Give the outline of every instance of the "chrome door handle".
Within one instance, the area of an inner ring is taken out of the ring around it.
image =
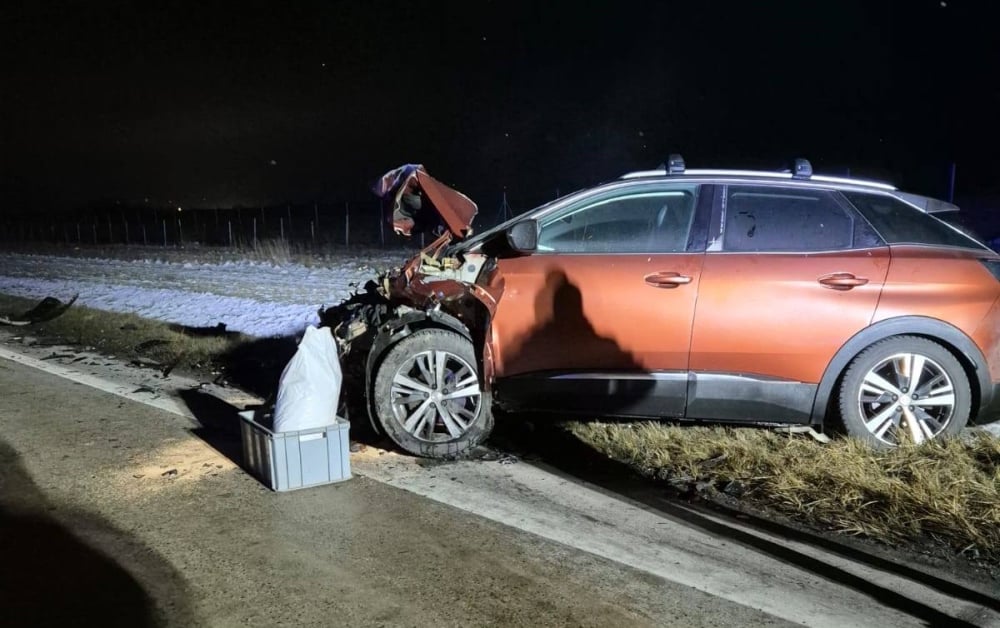
[[[818,282],[824,287],[840,291],[844,291],[849,290],[855,287],[865,285],[870,281],[866,278],[858,277],[850,273],[842,272],[838,273],[833,273],[819,277]]]
[[[690,283],[693,279],[689,276],[685,276],[675,272],[664,271],[649,274],[644,277],[645,283],[653,287],[662,288],[675,288],[681,285]]]

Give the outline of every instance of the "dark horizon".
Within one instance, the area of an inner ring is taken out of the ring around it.
[[[129,3],[20,3],[5,9],[2,26],[3,86],[0,104],[3,152],[0,185],[6,215],[17,208],[73,208],[105,203],[222,207],[369,199],[368,187],[381,173],[404,162],[421,163],[435,176],[469,194],[489,216],[505,191],[512,206],[522,210],[565,192],[662,163],[669,152],[682,152],[690,167],[782,168],[792,157],[808,157],[818,172],[884,179],[912,191],[947,199],[951,164],[957,164],[956,199],[982,205],[1000,196],[993,139],[999,132],[1000,89],[993,80],[1000,57],[988,8],[965,0],[912,2],[602,3],[567,8],[499,3],[346,3],[312,2],[134,6]]]

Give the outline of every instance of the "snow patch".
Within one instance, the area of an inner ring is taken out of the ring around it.
[[[261,337],[296,335],[310,324],[317,325],[319,308],[342,301],[378,273],[378,269],[400,264],[403,260],[388,260],[385,255],[365,257],[341,256],[320,268],[291,264],[282,267],[245,261],[214,263],[178,263],[144,260],[136,261],[32,255],[0,254],[0,293],[39,299],[49,295],[64,299],[79,292],[79,304],[102,310],[135,314],[149,318],[188,326],[205,327],[224,323],[227,329]]]

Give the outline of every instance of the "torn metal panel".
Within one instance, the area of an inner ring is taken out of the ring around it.
[[[374,194],[384,200],[386,217],[396,233],[407,236],[418,233],[435,232],[436,227],[442,227],[454,238],[463,239],[472,233],[471,224],[478,211],[477,205],[467,197],[430,176],[420,164],[407,164],[384,174],[373,187]]]

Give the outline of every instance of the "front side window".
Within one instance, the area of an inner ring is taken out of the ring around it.
[[[679,186],[668,189],[626,192],[595,200],[591,199],[541,220],[537,251],[567,253],[668,253],[685,251],[695,210],[698,185]]]
[[[854,218],[828,191],[757,186],[729,186],[726,193],[724,211],[725,221],[723,245],[725,251],[750,252],[802,252],[840,250],[852,248],[855,231]]]
[[[891,196],[885,195],[846,191],[842,193],[871,224],[888,244],[918,244],[952,246],[979,249],[983,248],[980,244],[935,217]]]

